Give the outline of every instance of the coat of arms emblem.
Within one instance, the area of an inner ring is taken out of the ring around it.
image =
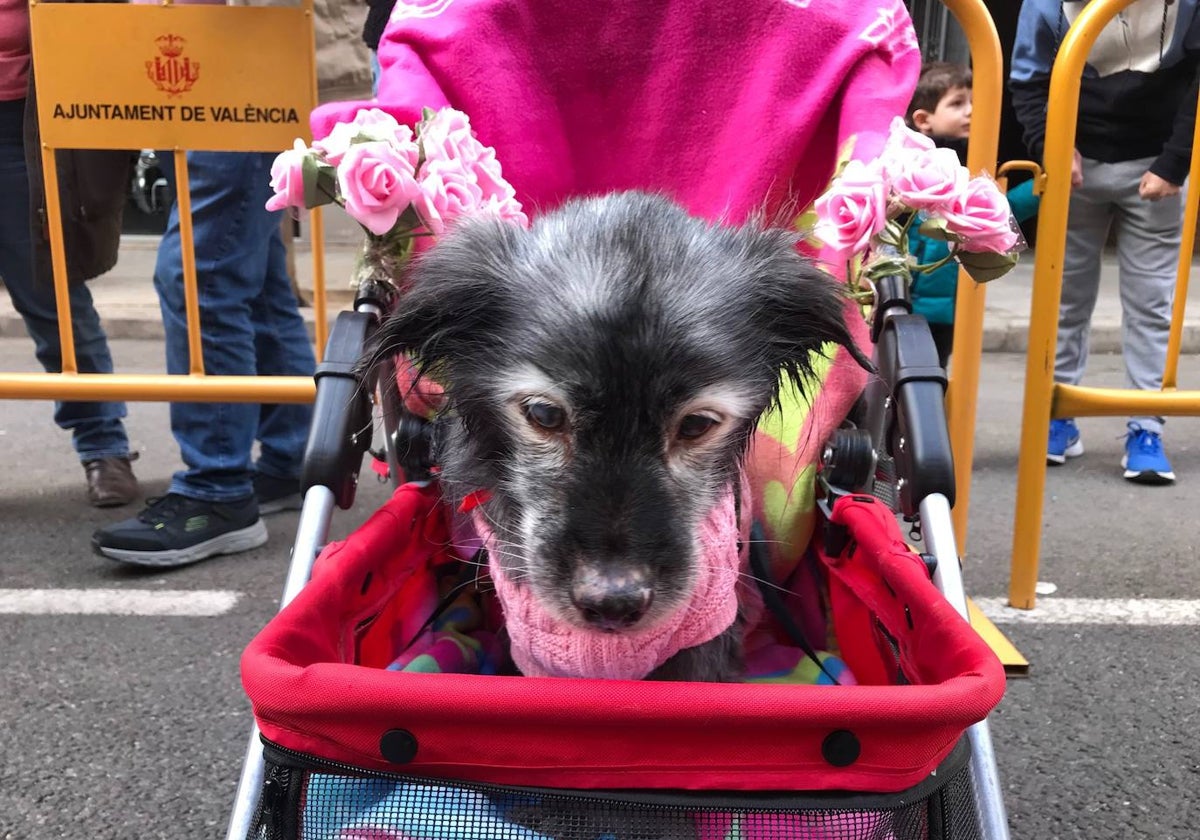
[[[173,97],[189,91],[198,79],[200,64],[183,55],[186,41],[182,36],[167,34],[154,39],[160,54],[146,63],[147,76],[159,90]]]

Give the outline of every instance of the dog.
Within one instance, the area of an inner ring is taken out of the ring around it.
[[[725,575],[720,627],[682,642],[673,641],[630,672],[618,660],[641,653],[653,631],[674,617],[710,610],[714,596],[696,594],[712,562],[697,533],[740,514],[739,471],[759,415],[771,406],[783,376],[809,389],[814,355],[829,341],[844,346],[863,367],[871,367],[848,333],[843,288],[797,251],[797,234],[753,223],[730,226],[697,219],[661,195],[629,192],[570,201],[536,219],[529,229],[497,221],[465,221],[412,263],[411,285],[381,328],[365,362],[369,367],[402,352],[445,388],[447,405],[435,421],[435,452],[444,491],[457,508],[479,503],[472,516],[489,539],[491,567],[514,646],[514,659],[523,673],[723,682],[741,678],[743,630],[735,608],[724,603],[733,587]],[[554,667],[539,658],[562,638],[535,635],[523,659],[517,657],[513,621],[519,600],[540,610],[563,633],[595,641],[603,649]],[[722,557],[745,548],[726,527],[722,551]],[[633,639],[623,652],[609,643]]]

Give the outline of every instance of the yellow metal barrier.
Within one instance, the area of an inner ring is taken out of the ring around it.
[[[1051,74],[1044,157],[1045,183],[1040,207],[1029,333],[1009,596],[1011,606],[1031,609],[1035,602],[1046,471],[1046,448],[1051,417],[1137,414],[1170,415],[1200,415],[1200,392],[1174,390],[1181,337],[1183,310],[1200,194],[1194,189],[1188,191],[1183,248],[1179,259],[1180,285],[1176,298],[1163,392],[1152,392],[1059,385],[1053,380],[1070,189],[1070,178],[1082,74],[1089,51],[1105,25],[1135,0],[1096,0],[1085,5],[1063,38]],[[1189,175],[1194,186],[1200,171],[1195,153]]]
[[[1196,228],[1199,216],[1200,196],[1196,194],[1195,185],[1200,184],[1200,155],[1193,154],[1190,164],[1187,183],[1194,186],[1186,192],[1186,199],[1171,325],[1162,385],[1163,391],[1174,391],[1177,386],[1178,365],[1182,344],[1182,337],[1192,258],[1194,253]],[[1200,120],[1196,120],[1193,133],[1193,150],[1200,149]]]
[[[960,556],[966,556],[967,527],[980,369],[982,352],[986,286],[977,283],[960,269],[955,315],[954,353],[951,358],[950,380],[947,396],[947,416],[955,464],[956,498],[952,514]],[[999,38],[993,21],[982,0],[943,0],[966,34],[971,52],[973,77],[973,103],[971,132],[968,150],[968,167],[972,173],[987,172],[996,173],[1003,82],[1003,61]]]
[[[152,5],[34,2],[30,6],[33,61],[38,90],[38,113],[62,357],[62,374],[0,374],[0,398],[83,400],[130,400],[280,402],[311,402],[316,391],[309,377],[207,377],[204,373],[186,150],[271,152],[288,148],[298,136],[309,140],[308,117],[317,100],[312,0],[295,7],[253,7]],[[55,150],[59,148],[132,149],[173,149],[182,244],[190,376],[78,374],[70,312]],[[311,216],[317,358],[323,352],[327,329],[322,216],[316,209]]]

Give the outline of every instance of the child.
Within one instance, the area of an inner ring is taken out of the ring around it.
[[[934,140],[938,146],[954,149],[965,163],[967,141],[970,130],[972,107],[972,72],[966,65],[934,61],[923,68],[906,116],[909,126]],[[959,267],[954,260],[936,269],[915,274],[911,290],[913,312],[924,315],[929,324],[942,367],[947,366],[953,342],[955,300]],[[910,251],[920,265],[936,263],[950,252],[946,242],[921,236],[915,225],[909,232]],[[1037,211],[1038,199],[1032,192],[1033,183],[1030,179],[1008,192],[1009,203],[1018,222],[1030,217]]]

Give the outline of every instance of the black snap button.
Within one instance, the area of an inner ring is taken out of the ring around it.
[[[394,764],[405,764],[411,762],[416,756],[418,744],[414,735],[405,729],[394,729],[385,732],[380,741],[380,752],[384,759]]]
[[[829,764],[836,767],[845,767],[855,762],[861,754],[861,744],[853,732],[846,730],[836,730],[829,733],[825,738],[822,744],[822,755]]]

